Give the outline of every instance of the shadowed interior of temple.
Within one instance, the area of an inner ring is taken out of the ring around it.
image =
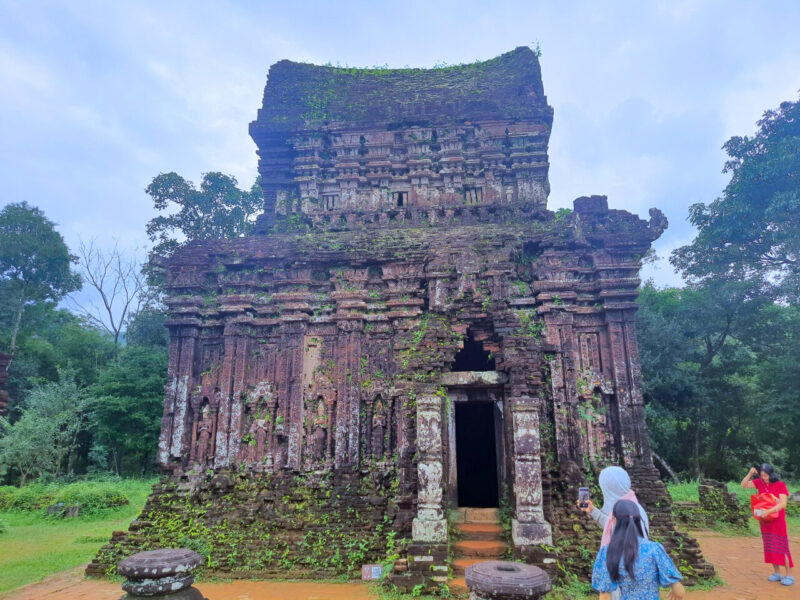
[[[456,403],[456,442],[458,481],[458,506],[475,507],[498,507],[498,494],[496,446],[493,403],[488,401],[469,401]]]
[[[482,343],[475,341],[473,332],[468,329],[463,348],[456,355],[452,370],[456,372],[473,371],[490,371],[495,370],[495,361],[489,352],[484,350]]]

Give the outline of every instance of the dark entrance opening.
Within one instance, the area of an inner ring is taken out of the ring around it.
[[[458,494],[458,506],[475,507],[499,507],[494,414],[494,403],[486,401],[466,401],[455,403],[455,416]]]
[[[458,372],[469,371],[491,371],[495,370],[495,361],[489,351],[485,351],[481,342],[475,341],[473,332],[468,329],[466,338],[462,349],[456,355],[452,371]]]

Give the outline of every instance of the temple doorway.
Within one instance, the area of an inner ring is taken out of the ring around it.
[[[499,507],[499,502],[495,403],[490,401],[473,401],[455,403],[455,420],[458,505],[462,507]]]

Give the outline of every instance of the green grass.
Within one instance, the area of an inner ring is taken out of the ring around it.
[[[58,519],[46,516],[44,510],[30,511],[15,510],[0,512],[0,519],[5,525],[5,532],[0,535],[0,594],[26,584],[38,581],[51,574],[78,566],[91,560],[99,548],[106,543],[113,531],[127,529],[132,519],[138,516],[150,491],[155,479],[141,480],[124,480],[117,482],[84,482],[83,487],[91,485],[120,492],[127,496],[130,503],[121,507],[95,510],[92,514],[72,518]]]

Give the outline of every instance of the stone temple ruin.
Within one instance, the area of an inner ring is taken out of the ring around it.
[[[529,48],[520,48],[489,61],[437,69],[348,69],[280,61],[270,69],[262,107],[249,130],[258,150],[265,205],[254,236],[190,243],[162,265],[168,288],[170,358],[158,461],[170,475],[156,489],[129,532],[117,532],[88,569],[97,574],[136,550],[180,544],[207,554],[210,568],[237,573],[315,575],[351,571],[395,553],[407,557],[398,581],[443,580],[448,552],[448,510],[455,507],[503,507],[512,554],[530,561],[586,573],[598,544],[600,531],[573,507],[578,491],[605,464],[624,464],[650,514],[653,531],[691,577],[712,574],[695,543],[674,528],[668,495],[652,462],[644,416],[635,325],[640,260],[667,225],[664,215],[652,208],[649,221],[608,207],[605,196],[579,197],[571,210],[548,211],[548,142],[554,113],[544,93],[538,57]]]

